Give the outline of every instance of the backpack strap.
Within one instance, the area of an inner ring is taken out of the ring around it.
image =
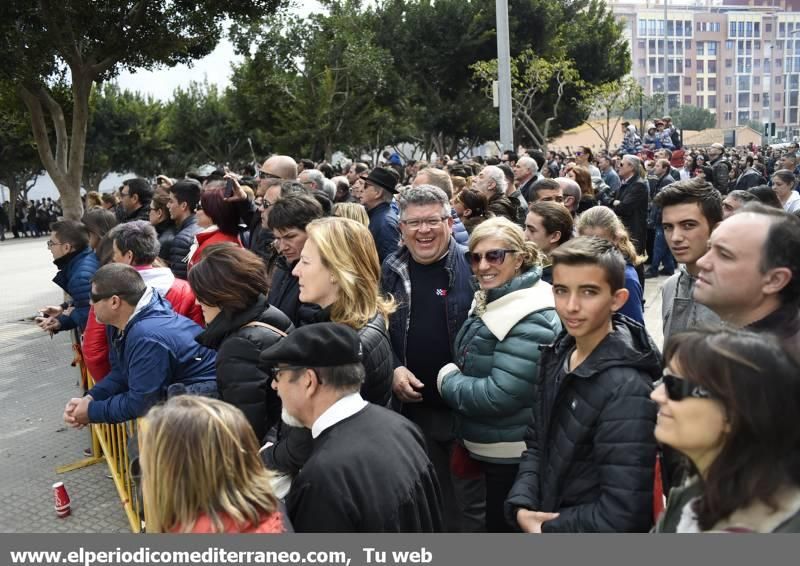
[[[269,329],[277,334],[282,337],[286,337],[287,333],[267,323],[259,321],[253,321],[241,326],[241,329],[249,327],[260,327]]]

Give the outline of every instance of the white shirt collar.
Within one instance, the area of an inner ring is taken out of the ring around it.
[[[368,403],[357,392],[341,398],[320,415],[311,427],[312,437],[316,439],[322,432],[331,427],[357,413],[365,407]]]

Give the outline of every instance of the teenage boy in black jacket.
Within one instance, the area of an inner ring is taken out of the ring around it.
[[[653,524],[653,493],[656,444],[654,433],[657,407],[649,398],[653,382],[661,373],[661,357],[643,326],[616,312],[629,298],[624,283],[625,260],[612,244],[598,238],[581,237],[567,242],[552,252],[554,304],[565,328],[552,346],[543,348],[532,422],[526,436],[527,449],[523,454],[518,475],[506,501],[506,520],[527,532],[647,532]]]

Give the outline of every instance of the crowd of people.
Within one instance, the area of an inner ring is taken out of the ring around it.
[[[574,153],[506,152],[497,158],[404,163],[394,155],[373,167],[358,161],[338,168],[276,154],[242,176],[220,169],[203,178],[129,179],[115,195],[87,195],[83,221],[55,221],[48,244],[58,271],[55,281],[72,299],[44,309],[37,322],[45,331],[79,333],[95,386],[67,402],[63,419],[73,427],[147,419],[141,442],[141,480],[152,532],[599,532],[800,531],[800,436],[792,416],[800,407],[800,219],[797,215],[797,147],[778,156],[754,148],[678,150],[667,122],[645,141],[626,131],[636,150],[597,155],[588,147]],[[660,275],[664,354],[644,323],[644,287]],[[747,165],[731,184],[740,156]]]

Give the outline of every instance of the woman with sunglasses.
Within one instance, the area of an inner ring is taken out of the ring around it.
[[[655,436],[657,440],[684,454],[689,460],[693,474],[682,487],[671,490],[667,507],[654,532],[800,532],[800,429],[795,421],[800,409],[800,373],[772,337],[739,330],[709,329],[679,334],[669,341],[665,353],[667,367],[662,380],[651,396],[659,407]]]
[[[140,461],[142,472],[142,492],[148,515],[147,530],[153,533],[279,533],[291,531],[291,525],[270,485],[270,475],[258,457],[258,443],[243,413],[229,403],[194,395],[179,395],[152,409],[145,418],[146,426],[142,428]]]
[[[170,255],[172,243],[176,234],[176,226],[169,213],[168,206],[170,198],[170,193],[165,189],[161,189],[159,185],[154,194],[149,206],[149,222],[156,230],[160,246],[159,257],[166,261]]]
[[[562,327],[556,314],[551,286],[541,279],[540,253],[533,242],[526,242],[521,228],[506,218],[490,218],[474,229],[469,242],[469,259],[480,288],[476,294],[473,308],[457,335],[454,344],[455,362],[440,369],[437,385],[445,403],[452,408],[456,416],[457,435],[472,458],[478,461],[485,475],[487,530],[491,532],[510,532],[512,528],[503,517],[503,503],[515,479],[522,453],[525,449],[524,434],[531,417],[535,381],[538,373],[539,346],[552,343]]]

